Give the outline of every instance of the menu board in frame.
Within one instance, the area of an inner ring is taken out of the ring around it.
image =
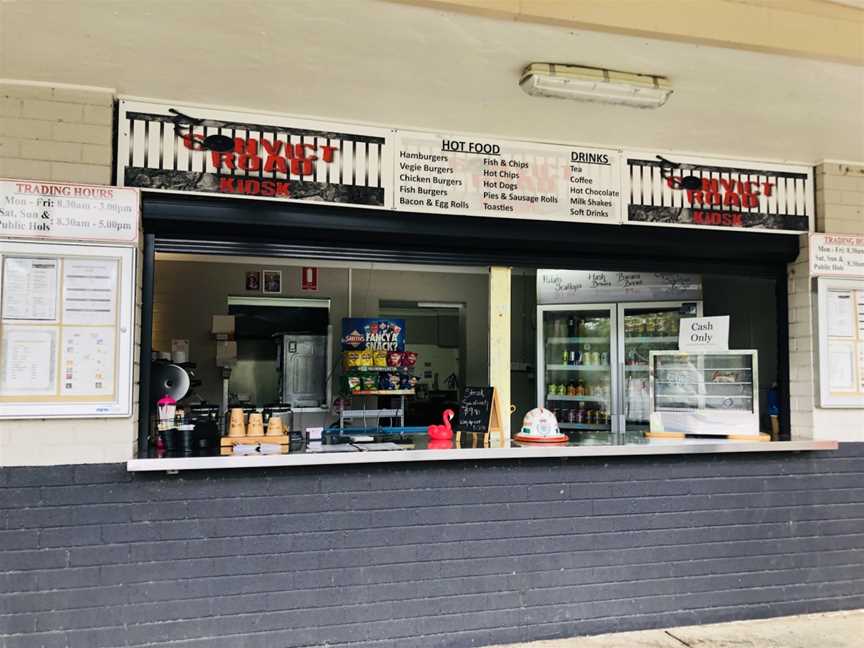
[[[824,408],[864,408],[864,277],[857,279],[818,277],[817,282],[818,315],[817,324],[818,354],[818,378],[820,406]]]
[[[0,241],[0,418],[32,418],[125,417],[131,415],[133,366],[135,249],[128,247]]]

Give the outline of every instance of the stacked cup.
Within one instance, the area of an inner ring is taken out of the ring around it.
[[[247,436],[264,436],[263,414],[259,412],[252,412],[249,416],[248,424],[246,432]]]
[[[233,408],[230,413],[228,437],[240,437],[245,436],[246,432],[244,424],[244,416],[242,408]]]

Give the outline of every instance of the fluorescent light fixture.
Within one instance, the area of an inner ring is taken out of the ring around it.
[[[532,63],[525,68],[519,82],[521,88],[529,95],[616,104],[642,108],[657,108],[663,105],[673,91],[667,78],[659,76],[628,73],[597,68],[558,64]]]

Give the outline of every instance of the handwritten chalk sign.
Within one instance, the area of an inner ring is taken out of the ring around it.
[[[494,387],[469,387],[464,387],[462,400],[459,407],[458,418],[458,430],[465,432],[480,432],[485,433],[489,430],[489,426],[494,396]]]
[[[502,412],[498,394],[494,387],[469,387],[464,387],[462,400],[459,406],[456,443],[457,447],[507,447],[503,425]],[[480,445],[480,435],[482,435],[482,445]]]
[[[701,300],[701,280],[699,276],[679,273],[649,273],[538,269],[537,274],[537,295],[539,304],[564,304],[626,301]]]

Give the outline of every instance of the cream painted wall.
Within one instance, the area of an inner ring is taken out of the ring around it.
[[[111,184],[112,154],[113,92],[109,89],[54,85],[0,82],[0,177],[105,184]],[[134,414],[132,418],[0,421],[0,466],[90,463],[125,461],[133,456],[136,435],[138,355],[139,332],[136,325]],[[137,284],[139,293],[137,312],[140,308],[140,279]]]
[[[864,64],[864,10],[848,1],[846,6],[827,0],[647,0],[604,2],[593,0],[390,0],[398,2],[433,7],[450,11],[461,11],[510,20],[610,32],[755,51],[837,61],[859,65]]]

